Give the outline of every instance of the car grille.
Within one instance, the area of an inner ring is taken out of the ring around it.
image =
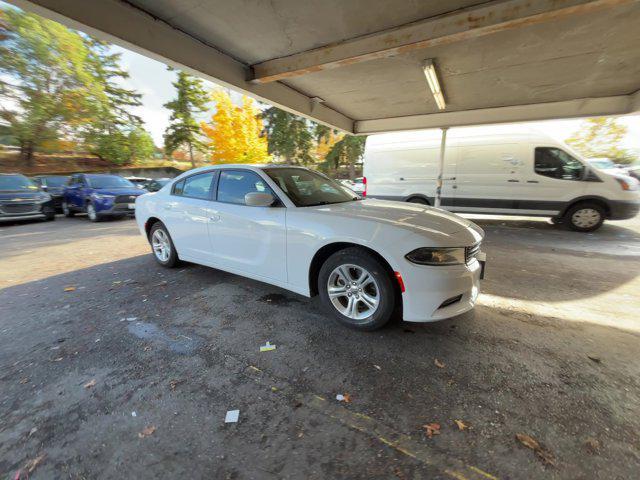
[[[465,247],[465,260],[466,264],[468,264],[474,260],[476,256],[480,251],[481,246],[480,242],[476,244],[468,247]]]
[[[137,197],[136,195],[119,195],[115,197],[115,201],[114,203],[118,204],[122,204],[135,203],[135,201]]]
[[[0,206],[3,212],[7,214],[18,214],[39,213],[39,209],[37,204],[32,203],[23,203],[19,204],[4,204]]]

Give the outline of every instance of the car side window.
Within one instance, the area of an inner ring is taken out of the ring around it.
[[[245,205],[245,194],[253,192],[269,193],[275,197],[274,193],[264,180],[257,173],[247,170],[223,170],[220,174],[218,185],[217,197],[217,201],[221,202]]]
[[[179,195],[193,198],[211,200],[212,184],[215,172],[206,172],[190,176],[179,182],[174,188],[174,195]]]
[[[535,163],[534,167],[537,174],[553,178],[564,180],[572,180],[574,181],[581,180],[584,174],[584,165],[579,161],[561,149],[553,147],[535,147]]]

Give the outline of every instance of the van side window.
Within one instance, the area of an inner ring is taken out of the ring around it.
[[[584,173],[584,165],[579,161],[561,149],[552,147],[535,147],[535,172],[540,175],[563,180],[581,180]]]

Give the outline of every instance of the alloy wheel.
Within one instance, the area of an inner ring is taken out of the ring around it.
[[[571,217],[571,221],[576,227],[585,229],[592,228],[600,222],[601,218],[601,214],[596,210],[592,208],[583,208],[575,211]]]
[[[380,303],[380,291],[378,285],[373,276],[367,270],[360,266],[352,264],[345,264],[337,267],[330,273],[327,284],[327,292],[332,305],[343,315],[351,319],[360,320],[367,318],[374,314]]]
[[[155,230],[152,236],[152,245],[153,251],[157,259],[163,262],[167,262],[170,256],[171,252],[171,246],[168,235],[164,230],[159,229]]]
[[[88,204],[87,207],[87,213],[90,220],[95,221],[97,217],[96,210],[95,212],[95,208],[92,204]]]

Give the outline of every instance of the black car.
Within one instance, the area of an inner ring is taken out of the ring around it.
[[[156,179],[151,179],[146,182],[142,184],[142,187],[149,192],[157,192],[168,183],[172,180],[169,178],[160,178]]]
[[[25,176],[20,174],[0,174],[0,221],[11,221],[31,219],[55,220],[55,211],[52,197],[48,193],[43,191],[32,181]]]
[[[44,191],[50,194],[52,198],[57,213],[62,213],[63,186],[68,182],[70,177],[58,175],[39,175],[32,178],[34,182]]]

